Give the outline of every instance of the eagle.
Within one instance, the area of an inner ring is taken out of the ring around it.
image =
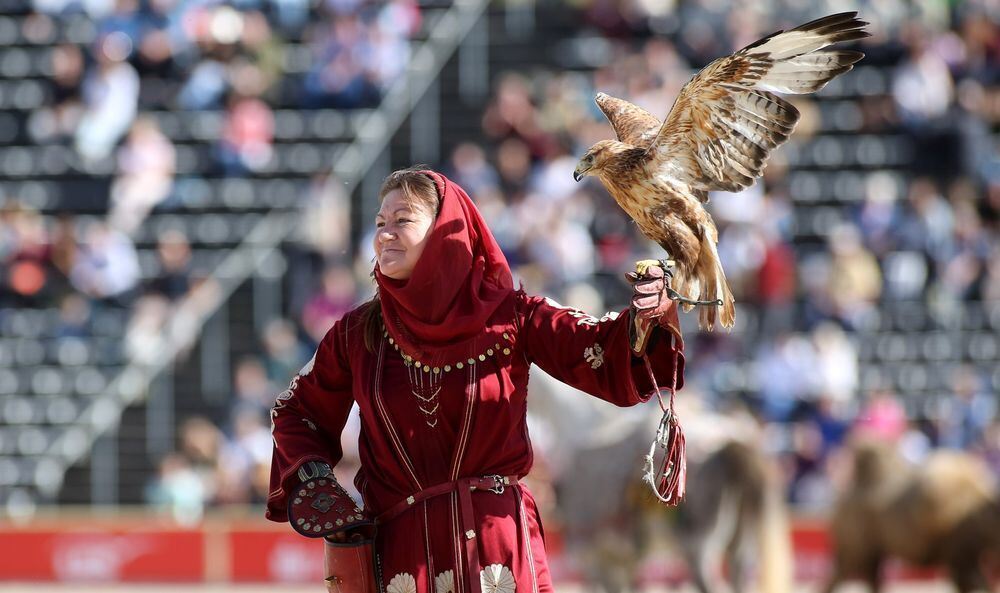
[[[858,40],[870,36],[854,11],[822,17],[790,30],[773,33],[728,56],[713,61],[683,86],[663,124],[653,115],[628,101],[600,93],[594,99],[615,130],[617,140],[602,140],[590,147],[575,168],[574,179],[596,175],[610,194],[638,226],[642,233],[666,250],[673,265],[671,286],[688,311],[696,304],[712,303],[700,309],[699,327],[712,331],[718,320],[725,329],[734,326],[736,308],[716,248],[719,233],[705,205],[710,191],[738,192],[752,185],[762,172],[770,152],[787,140],[799,118],[798,109],[775,93],[803,94],[818,91],[836,76],[850,70],[865,54],[854,50],[818,51],[835,43]],[[637,271],[643,272],[654,260],[637,262]]]

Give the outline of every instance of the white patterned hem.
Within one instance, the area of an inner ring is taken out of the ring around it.
[[[480,576],[482,589],[483,593],[514,593],[516,587],[514,578],[510,569],[503,565],[499,564],[492,564],[482,569]]]
[[[454,574],[452,570],[446,570],[435,577],[435,593],[454,593],[455,591]]]
[[[416,593],[416,583],[415,579],[411,574],[404,572],[396,575],[392,578],[386,588],[386,593]]]

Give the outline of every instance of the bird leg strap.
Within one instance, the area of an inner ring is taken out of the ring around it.
[[[703,300],[691,299],[680,294],[669,285],[669,280],[673,275],[672,271],[675,265],[674,259],[651,260],[641,260],[636,262],[636,272],[631,274],[638,278],[648,277],[654,268],[658,267],[665,271],[667,281],[663,289],[670,300],[677,301],[689,305],[695,306],[699,305],[704,306],[723,306],[723,299]],[[630,283],[634,281],[630,277]]]
[[[723,306],[723,299],[705,300],[697,300],[688,298],[681,295],[671,288],[667,286],[666,292],[669,299],[693,306]]]
[[[660,390],[647,356],[644,353],[643,357],[646,368],[663,412],[655,437],[645,458],[643,481],[649,484],[658,500],[671,506],[676,506],[683,501],[686,493],[686,446],[685,437],[674,408],[674,396],[676,388],[677,359],[674,366],[674,382],[670,389],[669,407],[664,405]]]

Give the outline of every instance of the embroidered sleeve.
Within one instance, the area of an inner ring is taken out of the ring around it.
[[[598,318],[572,308],[563,306],[548,298],[522,296],[519,303],[522,322],[520,341],[528,361],[536,364],[557,379],[581,390],[620,406],[630,406],[647,400],[655,393],[643,360],[633,357],[628,342],[628,312],[610,312]],[[682,346],[674,344],[667,332],[658,332],[647,351],[657,382],[662,388],[674,381],[676,360],[676,385],[679,389],[683,383],[683,363]]]
[[[351,375],[347,359],[347,346],[344,325],[341,320],[331,328],[312,357],[291,380],[287,388],[278,394],[270,414],[273,445],[270,485],[266,517],[275,521],[286,521],[286,492],[295,486],[297,470],[303,463],[314,460],[323,461],[333,466],[342,458],[340,436],[354,402],[351,391]]]

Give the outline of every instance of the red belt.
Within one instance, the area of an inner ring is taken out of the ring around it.
[[[466,593],[481,593],[481,580],[472,573],[480,565],[478,547],[475,541],[476,533],[471,493],[476,490],[483,490],[503,495],[506,486],[517,486],[518,476],[508,476],[492,475],[483,477],[463,478],[429,487],[409,496],[376,517],[376,524],[382,524],[392,520],[417,503],[438,496],[454,492],[458,493],[462,529],[468,567],[466,571]]]

